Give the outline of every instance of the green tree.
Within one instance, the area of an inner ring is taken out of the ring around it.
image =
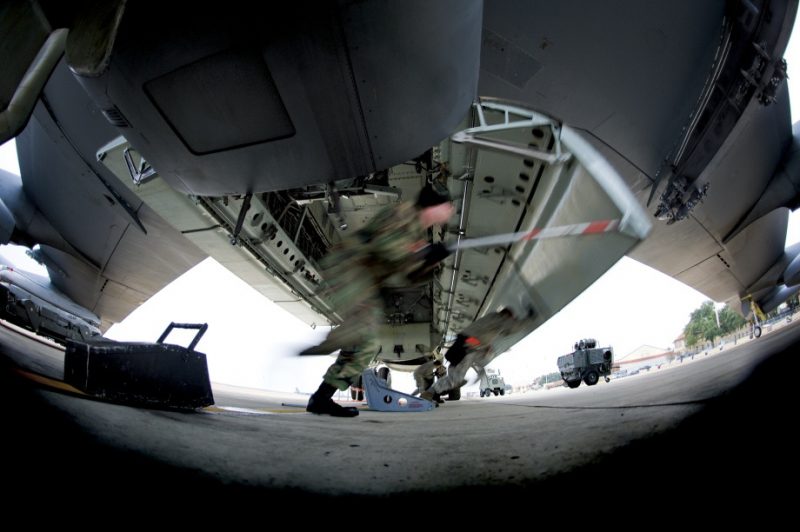
[[[719,313],[720,328],[722,334],[727,334],[737,330],[746,324],[745,319],[739,314],[726,305]]]
[[[697,309],[691,313],[689,322],[684,329],[684,333],[686,340],[686,346],[691,347],[696,345],[702,340],[712,341],[722,333],[721,329],[717,324],[715,309],[713,301],[706,301]]]

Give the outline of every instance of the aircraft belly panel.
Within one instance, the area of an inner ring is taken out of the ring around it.
[[[170,228],[180,231],[185,238],[264,296],[310,325],[328,324],[330,320],[315,310],[303,298],[313,299],[314,286],[304,275],[319,275],[312,265],[303,261],[302,272],[299,267],[300,253],[281,229],[277,228],[271,238],[265,236],[264,227],[277,225],[264,205],[257,199],[252,199],[252,205],[238,241],[248,246],[232,245],[231,233],[242,202],[241,198],[217,202],[214,198],[192,199],[175,190],[155,174],[139,185],[134,184],[124,162],[124,153],[132,147],[121,137],[101,150],[103,164],[123,183],[162,218]],[[270,268],[276,268],[283,277],[298,278],[307,291],[303,297],[265,268],[264,259],[269,260]],[[128,152],[138,165],[140,157],[135,151]],[[255,254],[255,250],[264,250],[265,256],[260,258]],[[291,253],[282,253],[291,249]]]
[[[743,286],[739,293],[757,281],[770,267],[781,259],[785,252],[786,229],[788,224],[789,210],[785,208],[779,208],[753,222],[726,244],[726,251],[721,255],[735,272],[735,276]]]
[[[653,175],[681,132],[709,74],[708,69],[718,45],[726,3],[721,0],[699,3],[689,0],[659,3],[630,0],[612,4],[573,0],[565,2],[487,1],[484,8],[484,41],[482,49],[479,93],[520,102],[578,128],[589,130],[629,158],[636,166]],[[529,79],[519,80],[497,74],[498,70],[513,73],[531,70]],[[501,42],[492,41],[491,33],[506,37]],[[531,63],[539,66],[534,70],[525,67]]]
[[[477,157],[471,208],[475,215],[470,217],[469,236],[474,237],[514,231],[519,224],[529,197],[538,187],[542,186],[541,179],[537,180],[537,175],[540,165],[534,163],[533,167],[527,167],[519,157],[481,151]],[[542,139],[541,144],[547,144],[548,139]],[[534,208],[538,203],[538,196],[534,200]]]
[[[355,79],[367,132],[371,134],[369,141],[377,169],[397,164],[421,153],[448,136],[464,118],[477,94],[477,75],[480,53],[480,36],[483,2],[465,1],[431,3],[418,0],[391,9],[392,24],[384,25],[379,23],[387,14],[387,3],[358,2],[347,7],[346,30]],[[421,39],[431,40],[428,57],[402,51],[410,39]],[[448,60],[439,64],[433,60],[440,50],[447,50]],[[403,87],[403,91],[393,95],[387,94],[386,87]],[[436,123],[427,124],[427,117],[440,116]]]
[[[380,171],[418,156],[446,136],[464,116],[476,94],[479,56],[482,3],[478,1],[416,2],[295,3],[280,17],[264,17],[248,3],[214,12],[163,6],[156,18],[148,7],[127,3],[108,67],[80,80],[103,111],[120,117],[120,130],[172,186],[184,193],[207,196],[283,190]],[[141,27],[148,27],[148,39],[141,39]]]
[[[636,243],[636,239],[617,233],[597,235],[585,235],[535,241],[518,245],[513,254],[516,267],[507,266],[509,277],[519,276],[519,281],[512,281],[512,285],[528,286],[536,294],[535,298],[541,307],[535,310],[547,316],[553,315],[604,273]],[[620,213],[613,204],[603,199],[605,195],[590,175],[578,165],[571,174],[560,176],[564,180],[569,179],[569,185],[561,197],[554,197],[549,200],[558,204],[546,220],[537,220],[536,226],[559,226],[589,221],[615,219],[620,217]],[[516,297],[523,292],[505,289]]]
[[[686,270],[675,276],[676,279],[690,286],[715,301],[724,301],[732,294],[742,292],[745,287],[736,278],[733,273],[718,256],[712,256],[706,260]]]
[[[136,287],[135,291],[147,294],[155,294],[170,282],[199,263],[205,256],[199,249],[187,242],[180,246],[174,245],[169,253],[153,253],[154,242],[164,243],[182,237],[170,226],[144,204],[139,211],[140,218],[149,231],[146,237],[130,226],[121,239],[102,271],[103,276],[122,284],[130,283]]]
[[[387,362],[400,362],[418,359],[431,351],[431,341],[430,322],[423,323],[411,323],[399,325],[385,324],[381,326],[379,335],[381,348],[380,360]]]
[[[718,254],[723,249],[692,216],[678,223],[671,225],[656,224],[650,236],[630,252],[629,256],[634,259],[673,277],[714,255]],[[680,253],[675,252],[676,247],[680,248]]]
[[[495,247],[466,249],[461,252],[461,262],[454,282],[453,311],[447,332],[452,335],[474,319],[505,306],[512,308],[520,318],[531,312],[535,316],[528,329],[501,342],[501,352],[547,320],[604,273],[649,232],[650,224],[640,206],[611,165],[576,130],[563,126],[556,137],[548,124],[506,128],[496,113],[516,113],[523,117],[525,110],[498,106],[491,100],[481,110],[481,129],[467,130],[453,137],[478,146],[466,239],[511,231],[524,237]],[[556,231],[560,236],[550,237],[548,231]],[[542,118],[534,117],[533,121],[538,124]],[[606,232],[605,227],[618,228]]]
[[[138,290],[132,286],[120,283],[116,281],[109,280],[104,283],[97,302],[93,310],[103,318],[102,321],[101,330],[105,331],[112,325],[123,320],[131,312],[147,301],[152,294]]]
[[[480,250],[465,250],[463,254],[460,271],[455,288],[455,297],[453,301],[454,310],[450,318],[453,326],[456,331],[465,327],[478,317],[486,295],[494,279],[494,275],[502,262],[504,252],[500,249],[493,248]]]

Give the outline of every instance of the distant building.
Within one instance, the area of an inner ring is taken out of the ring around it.
[[[685,351],[686,350],[685,339],[685,335],[681,334],[679,337],[674,340],[674,349],[676,353],[681,353]]]

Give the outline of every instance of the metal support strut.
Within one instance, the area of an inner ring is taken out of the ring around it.
[[[453,142],[472,145],[476,147],[499,152],[543,161],[549,164],[557,164],[566,162],[572,157],[571,153],[563,152],[560,135],[561,129],[561,124],[543,115],[524,108],[484,100],[474,103],[480,125],[454,133],[451,137]],[[494,137],[480,136],[481,133],[489,133],[512,129],[541,127],[546,126],[550,128],[555,142],[553,153],[537,149],[530,146],[510,142]],[[484,114],[484,109],[503,112],[503,121],[496,124],[489,124]]]

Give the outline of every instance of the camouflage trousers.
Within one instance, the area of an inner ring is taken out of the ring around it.
[[[412,395],[416,395],[424,391],[428,388],[428,384],[434,382],[434,374],[436,367],[437,360],[434,359],[424,363],[414,370],[413,375],[417,388],[412,393]]]
[[[427,391],[439,394],[443,394],[449,390],[461,387],[465,381],[465,376],[470,367],[474,367],[476,372],[480,373],[484,366],[488,363],[487,359],[488,349],[483,349],[469,350],[462,360],[457,364],[452,364],[448,367],[447,376],[438,380],[434,385],[430,387]]]
[[[380,345],[378,340],[379,328],[383,320],[383,302],[376,291],[356,301],[350,301],[351,305],[343,312],[343,323],[331,331],[322,345],[333,347],[329,350],[341,349],[336,361],[329,367],[323,378],[325,382],[339,389],[343,390],[357,382],[362,373],[377,356]]]

